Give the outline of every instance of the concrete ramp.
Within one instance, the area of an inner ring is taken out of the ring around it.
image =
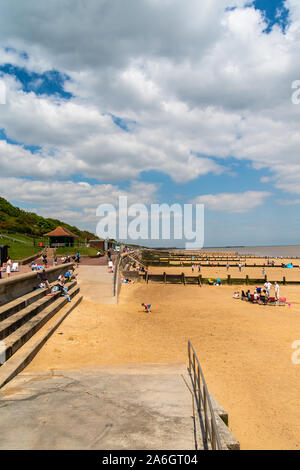
[[[185,364],[172,364],[170,365],[132,365],[117,367],[98,368],[70,371],[56,371],[52,373],[31,374],[23,373],[18,376],[0,391],[0,426],[2,430],[0,449],[117,449],[194,450],[200,437],[195,434],[191,395],[182,376],[189,382]]]
[[[116,299],[113,295],[113,273],[109,273],[107,266],[99,266],[79,265],[79,274],[78,278],[81,292],[86,300],[97,303],[111,304],[116,303]]]

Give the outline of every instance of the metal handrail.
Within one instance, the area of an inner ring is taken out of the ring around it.
[[[143,263],[139,260],[137,259],[133,256],[127,253],[124,255],[128,255],[126,256],[131,259],[135,262],[143,266],[144,267],[146,267],[144,263]]]
[[[116,259],[114,269],[113,289],[113,295],[115,298],[118,294],[118,285],[119,279],[118,279],[120,275],[120,270],[121,262],[124,257],[128,256],[128,253],[121,253],[119,252]]]
[[[210,440],[211,444],[212,450],[222,450],[222,447],[213,409],[210,398],[205,379],[198,359],[194,349],[190,340],[188,342],[188,350],[189,366],[188,368],[194,389],[196,402],[198,408],[199,418],[202,419],[201,415],[201,411],[203,408],[204,416],[204,421],[205,439],[206,441]]]
[[[119,266],[121,255],[122,254],[118,253],[115,264],[114,269],[113,289],[113,296],[115,297],[117,293],[117,284],[118,274]]]

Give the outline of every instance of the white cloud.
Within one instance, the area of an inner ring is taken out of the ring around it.
[[[134,180],[128,190],[121,190],[112,184],[92,185],[86,182],[60,181],[51,181],[46,184],[41,180],[30,181],[14,177],[6,178],[0,177],[1,195],[17,205],[34,204],[34,211],[43,216],[62,220],[78,226],[82,228],[88,228],[94,232],[98,221],[96,214],[97,207],[101,204],[113,204],[118,211],[119,196],[127,196],[129,205],[136,203],[150,204],[157,199],[156,193],[158,189],[158,185],[136,182]]]
[[[73,4],[66,0],[53,0],[47,3],[33,0],[11,2],[3,0],[1,4],[0,33],[0,63],[8,62],[41,73],[55,68],[71,77],[65,88],[76,96],[70,101],[22,92],[18,83],[8,76],[4,77],[8,92],[7,106],[0,106],[0,128],[5,128],[8,138],[30,145],[38,145],[42,149],[33,155],[24,148],[2,142],[0,146],[0,171],[2,177],[32,177],[50,182],[48,197],[55,199],[55,185],[64,179],[68,182],[73,174],[96,179],[101,183],[137,179],[143,171],[156,170],[168,174],[176,183],[184,183],[208,173],[219,175],[228,171],[226,159],[249,160],[258,171],[258,180],[272,183],[281,191],[300,194],[299,133],[300,107],[291,104],[291,83],[300,77],[299,51],[300,43],[300,7],[296,0],[288,0],[292,22],[285,35],[276,26],[268,36],[263,31],[266,25],[259,11],[245,6],[249,2],[240,0],[191,0],[187,3],[180,0],[160,2],[153,0],[78,1]],[[126,132],[113,123],[110,113],[132,121],[131,132]],[[258,192],[252,192],[251,201],[263,201]],[[233,6],[238,7],[230,12],[225,9]],[[17,51],[27,51],[28,57]]]
[[[199,204],[204,204],[206,208],[216,211],[221,211],[235,213],[245,213],[251,210],[255,209],[260,206],[264,203],[265,199],[271,195],[271,193],[263,191],[247,191],[243,193],[224,193],[213,195],[214,194],[209,194],[197,197],[192,203]]]

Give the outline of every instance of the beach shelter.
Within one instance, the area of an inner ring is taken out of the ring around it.
[[[295,267],[290,263],[286,265],[286,268],[292,269]]]
[[[70,247],[74,246],[74,239],[79,237],[68,230],[65,228],[60,226],[53,230],[53,231],[43,235],[45,236],[43,237],[49,237],[50,241],[50,247],[60,247],[58,246]]]

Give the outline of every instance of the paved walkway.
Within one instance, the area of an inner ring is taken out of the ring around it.
[[[59,449],[116,449],[195,450],[195,431],[192,413],[192,400],[182,376],[190,381],[184,364],[165,365],[134,365],[70,371],[56,371],[52,373],[29,374],[22,373],[0,391],[0,425],[2,430],[0,444],[0,449]]]
[[[116,303],[116,299],[113,295],[113,281],[114,275],[108,271],[107,266],[96,266],[80,265],[78,269],[78,283],[80,287],[80,291],[86,300],[98,303],[102,303],[107,304]]]

